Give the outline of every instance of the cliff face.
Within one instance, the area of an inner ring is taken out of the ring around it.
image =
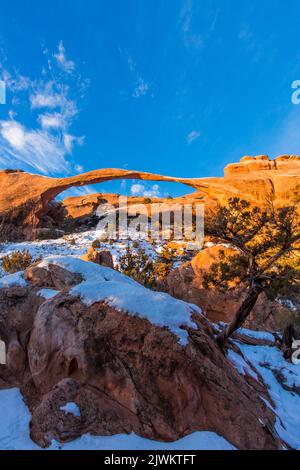
[[[115,169],[105,169],[97,170],[67,178],[52,178],[31,174],[16,170],[8,170],[0,171],[0,222],[2,238],[7,239],[34,239],[35,229],[43,226],[43,220],[51,209],[50,204],[58,195],[67,189],[119,179],[136,179],[148,181],[163,181],[183,183],[195,189],[194,193],[178,199],[189,202],[202,200],[206,205],[210,207],[233,196],[237,196],[261,204],[268,199],[280,204],[293,199],[300,200],[300,158],[296,156],[282,156],[270,161],[265,155],[257,157],[243,157],[239,163],[228,165],[225,169],[225,174],[223,178],[178,178],[135,171]],[[77,205],[81,206],[79,200]]]

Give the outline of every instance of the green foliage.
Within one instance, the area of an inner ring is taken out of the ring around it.
[[[50,229],[45,229],[45,231],[39,233],[37,238],[41,241],[46,240],[54,240],[59,238],[60,236],[56,229],[54,228],[48,228]]]
[[[227,255],[221,251],[219,260],[212,264],[210,271],[204,277],[204,284],[206,288],[211,286],[223,289],[228,289],[234,284],[240,283],[249,287],[257,286],[271,298],[275,298],[279,295],[284,298],[290,298],[295,295],[299,297],[300,291],[300,225],[296,207],[292,206],[275,209],[271,207],[266,210],[251,206],[248,202],[235,198],[229,199],[228,206],[220,207],[217,214],[210,217],[206,223],[206,229],[207,235],[211,236],[216,243],[224,243],[235,249],[236,253]]]
[[[172,269],[173,267],[173,262],[176,251],[176,250],[165,245],[162,249],[159,255],[155,261],[153,266],[154,270],[154,275],[157,281],[160,282],[164,280],[168,275]]]
[[[298,314],[296,312],[284,307],[277,313],[276,318],[276,325],[279,331],[284,331],[289,325],[293,325],[295,328],[299,329],[300,327],[300,318]]]
[[[3,257],[2,260],[2,267],[5,272],[12,274],[16,272],[25,270],[27,268],[35,262],[41,261],[40,260],[40,258],[34,260],[28,251],[16,251],[8,255]]]
[[[76,230],[76,223],[75,219],[69,216],[65,218],[62,225],[62,229],[65,233],[70,234],[74,233]]]
[[[99,249],[101,246],[100,240],[99,239],[95,239],[92,243],[92,248],[97,249]]]
[[[121,272],[128,276],[132,278],[141,284],[151,288],[155,286],[155,279],[153,273],[153,262],[149,256],[146,253],[144,249],[139,249],[136,253],[132,252],[130,247],[131,246],[127,245],[125,254],[120,257],[119,262],[119,268]]]
[[[151,198],[147,197],[145,197],[143,201],[144,204],[150,204],[152,202]]]

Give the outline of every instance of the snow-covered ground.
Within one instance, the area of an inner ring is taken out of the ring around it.
[[[115,271],[88,263],[83,262],[79,258],[86,253],[92,242],[98,237],[96,231],[90,231],[55,240],[6,244],[0,246],[0,263],[3,256],[16,250],[28,250],[34,258],[40,257],[47,263],[46,258],[50,256],[73,271],[82,272],[84,281],[73,289],[73,293],[78,295],[87,303],[105,299],[118,308],[131,311],[148,319],[154,323],[169,327],[179,338],[181,342],[185,342],[184,331],[180,327],[180,322],[192,325],[190,319],[191,311],[184,302],[184,309],[179,301],[161,293],[148,291],[130,279]],[[294,365],[286,361],[279,350],[274,346],[252,346],[235,342],[244,356],[230,350],[228,357],[241,375],[251,375],[255,380],[262,376],[274,405],[267,403],[277,415],[276,429],[280,437],[290,446],[295,449],[300,448],[300,365]],[[94,449],[117,450],[127,449],[172,450],[233,449],[233,446],[222,437],[210,432],[197,432],[174,443],[169,444],[147,440],[133,434],[102,437],[86,435],[70,443],[62,445],[56,442],[52,443],[51,449]],[[17,389],[0,391],[0,449],[39,449],[29,438],[30,415]],[[135,250],[132,240],[111,243],[101,243],[101,248],[106,248],[112,253],[115,264],[125,251],[128,243]],[[14,284],[25,285],[22,272],[7,276],[0,267],[0,288]],[[154,259],[161,249],[163,243],[153,244],[146,241],[139,241],[139,247],[144,249]],[[254,338],[273,342],[274,336],[267,332],[256,332],[242,328],[240,332]],[[48,300],[58,292],[50,289],[42,289],[38,294]],[[77,412],[72,404],[66,404],[65,412]],[[173,312],[178,310],[179,314],[173,318],[169,317],[167,313],[168,309]],[[129,297],[127,289],[129,284],[135,295]],[[176,309],[170,308],[169,302],[176,302]],[[158,304],[159,308],[145,308],[150,305]],[[149,298],[145,301],[146,290]],[[97,281],[97,289],[92,288]],[[99,290],[99,283],[103,285]]]
[[[270,403],[268,404],[273,410],[277,416],[276,429],[281,438],[294,449],[300,448],[300,364],[295,365],[285,360],[281,352],[278,348],[269,346],[253,346],[236,343],[245,357],[256,369],[261,375],[269,390],[269,394],[275,405],[273,408]]]
[[[267,346],[253,346],[242,344],[237,341],[235,343],[240,349],[245,358],[236,353],[230,353],[228,358],[242,375],[249,374],[257,380],[259,372],[269,390],[269,394],[275,406],[273,406],[262,397],[262,399],[277,414],[276,429],[279,436],[290,446],[294,449],[300,449],[300,391],[300,365],[294,365],[286,361],[279,350],[275,347]],[[80,450],[88,449],[99,450],[122,450],[126,449],[167,450],[234,450],[233,446],[222,437],[210,432],[198,432],[172,443],[165,443],[148,440],[135,435],[96,436],[86,435],[69,443],[63,444],[54,441],[49,449]],[[39,447],[30,440],[29,431],[30,414],[18,389],[0,390],[0,449],[14,449],[18,450],[29,449],[33,450]],[[64,412],[78,413],[80,411],[70,402],[64,408]],[[298,389],[298,393],[294,390]]]
[[[178,337],[180,344],[185,345],[188,341],[188,332],[180,327],[183,325],[193,328],[197,328],[196,324],[191,320],[192,315],[196,313],[203,315],[199,307],[177,299],[165,293],[151,290],[146,288],[129,277],[113,269],[70,257],[55,256],[46,258],[38,266],[47,266],[49,263],[58,265],[73,273],[81,274],[83,281],[74,287],[69,293],[80,298],[88,307],[97,302],[103,301],[120,311],[125,311],[130,314],[139,316],[158,326],[166,327]]]
[[[80,233],[75,233],[67,237],[64,237],[53,240],[47,240],[30,242],[10,243],[0,245],[0,260],[6,255],[18,250],[19,251],[28,251],[34,259],[41,257],[43,259],[48,256],[67,256],[80,257],[84,255],[91,246],[92,242],[98,238],[98,233],[94,230]],[[118,242],[114,242],[113,245],[101,242],[101,248],[110,250],[115,262],[117,262],[119,257],[125,253],[127,243],[131,246],[134,252],[131,239]],[[156,251],[154,247],[149,243],[145,241],[141,241],[139,244],[142,249],[143,247],[148,255],[155,256]],[[0,277],[5,275],[5,273],[1,268],[0,273]]]
[[[0,244],[0,278],[6,274],[1,267],[1,260],[5,255],[10,254],[15,251],[28,251],[35,260],[40,257],[43,259],[48,256],[71,256],[79,258],[85,254],[91,246],[92,242],[100,237],[101,240],[101,235],[95,230],[91,230],[85,232],[77,233],[64,237],[53,240],[48,240],[29,242]],[[145,240],[137,240],[138,248],[134,239],[134,234],[131,234],[130,240],[113,241],[113,243],[105,242],[101,242],[101,249],[108,249],[111,253],[116,266],[120,257],[125,253],[127,245],[129,245],[133,253],[139,249],[144,249],[146,254],[154,260],[160,252],[163,246],[166,242],[162,241],[152,242]],[[175,260],[174,267],[179,264]]]
[[[69,443],[63,444],[53,441],[49,450],[154,450],[234,450],[234,447],[222,437],[212,432],[196,432],[174,443],[166,443],[158,442],[142,438],[134,434],[127,435],[101,436],[94,436],[87,434]],[[29,431],[30,414],[22,399],[19,389],[0,390],[0,450],[37,450],[41,449],[30,439]],[[67,404],[64,411],[78,412],[71,404]]]

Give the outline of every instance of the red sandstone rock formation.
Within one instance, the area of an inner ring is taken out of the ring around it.
[[[242,302],[244,298],[244,293],[242,288],[234,289],[234,282],[231,289],[224,292],[211,288],[206,290],[203,286],[203,281],[204,275],[210,268],[211,264],[218,260],[220,250],[227,252],[232,251],[225,247],[219,245],[215,245],[205,249],[198,253],[191,261],[180,266],[176,269],[170,272],[164,284],[164,289],[173,296],[182,300],[196,304],[202,309],[210,320],[214,322],[222,321],[227,323],[231,321]],[[287,317],[287,310],[277,302],[269,300],[265,294],[261,294],[252,312],[246,321],[245,326],[254,329],[269,329],[272,331],[280,330],[283,325],[281,324],[285,316]]]
[[[43,220],[51,209],[49,203],[57,196],[68,188],[93,184],[116,179],[138,179],[142,180],[178,182],[194,188],[197,191],[179,200],[194,201],[203,201],[208,207],[234,196],[237,196],[262,205],[267,199],[279,203],[300,197],[300,159],[296,156],[282,156],[272,161],[264,157],[244,157],[239,164],[228,165],[225,169],[225,178],[176,178],[135,171],[112,169],[98,170],[68,178],[50,178],[18,171],[6,170],[0,172],[0,222],[2,233],[2,238],[35,238],[35,230],[43,225]]]
[[[40,446],[48,446],[52,440],[69,441],[87,432],[103,435],[134,432],[148,438],[171,442],[194,431],[205,430],[217,432],[239,449],[275,449],[281,446],[274,431],[275,415],[259,397],[267,392],[263,385],[248,377],[241,376],[216,346],[213,329],[210,323],[200,314],[194,314],[195,328],[187,328],[189,339],[187,346],[180,345],[172,331],[154,325],[147,320],[119,311],[103,302],[97,302],[88,307],[80,299],[69,294],[70,286],[81,282],[81,276],[73,274],[51,263],[48,267],[30,267],[25,276],[29,281],[28,288],[13,287],[0,290],[1,313],[0,318],[1,331],[9,351],[9,365],[0,367],[0,387],[19,385],[32,414],[31,436]],[[60,288],[62,292],[46,302],[37,294],[40,287]],[[60,408],[68,402],[75,402],[81,411],[79,417],[64,413]]]

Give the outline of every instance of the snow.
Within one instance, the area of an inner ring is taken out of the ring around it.
[[[72,272],[81,274],[84,280],[70,292],[80,297],[87,306],[103,300],[113,307],[132,315],[138,315],[161,327],[168,327],[178,338],[181,345],[187,344],[188,334],[181,326],[186,325],[196,327],[191,318],[193,312],[202,314],[198,307],[181,301],[161,292],[150,291],[126,276],[109,268],[85,262],[79,258],[88,250],[98,233],[93,230],[54,240],[5,244],[1,245],[0,258],[17,250],[23,251],[28,250],[33,258],[42,257],[44,267],[51,262],[56,263]],[[236,339],[235,344],[239,347],[244,357],[230,349],[228,356],[234,367],[243,375],[247,374],[258,380],[262,377],[269,390],[270,397],[274,403],[273,407],[265,398],[260,397],[277,414],[276,429],[281,438],[287,442],[293,449],[300,449],[300,365],[291,364],[284,359],[280,350],[275,347],[267,346],[240,344]],[[229,450],[235,448],[222,437],[210,432],[196,432],[176,442],[167,444],[144,439],[134,434],[110,436],[99,436],[85,435],[75,441],[62,445],[54,441],[49,449],[82,449],[109,450],[136,449],[159,450]],[[18,389],[0,390],[0,449],[40,449],[31,440],[29,434],[30,413],[24,403]],[[110,250],[116,266],[121,255],[125,253],[128,244],[133,253],[138,250],[131,239],[112,243],[101,242],[101,248]],[[0,267],[0,288],[27,285],[22,271],[8,276]],[[164,242],[151,243],[139,240],[138,247],[143,249],[153,260],[157,257]],[[274,334],[264,331],[255,331],[242,328],[239,332],[253,338],[274,342]],[[80,411],[75,403],[68,403],[60,409],[79,417]],[[59,292],[52,289],[40,289],[37,294],[49,300]],[[223,323],[215,328],[220,329]],[[293,389],[298,389],[298,394]]]
[[[47,300],[51,299],[59,293],[59,291],[52,289],[45,288],[38,291],[37,294],[38,295],[46,299]]]
[[[3,288],[7,288],[11,287],[16,286],[26,287],[27,285],[26,281],[24,280],[23,273],[22,271],[13,274],[7,275],[5,276],[0,279],[0,289]]]
[[[48,257],[38,265],[44,267],[51,263],[56,264],[66,269],[71,272],[81,274],[84,280],[70,291],[71,295],[78,296],[88,307],[97,302],[104,301],[109,305],[120,311],[124,311],[131,315],[137,315],[160,327],[166,327],[178,337],[180,344],[184,346],[188,343],[188,334],[186,330],[182,329],[182,325],[194,328],[198,328],[191,318],[194,313],[202,314],[201,310],[196,306],[176,299],[165,293],[153,291],[144,287],[130,278],[113,269],[84,261],[79,259],[68,257]]]
[[[13,243],[2,244],[0,250],[0,261],[4,256],[9,255],[15,251],[28,251],[35,260],[39,257],[44,258],[51,255],[64,256],[70,256],[79,258],[85,254],[91,246],[92,242],[96,239],[101,238],[101,233],[95,229],[66,236],[53,240],[49,240]],[[132,253],[136,253],[139,249],[143,249],[148,256],[154,260],[160,252],[161,248],[166,242],[162,240],[151,242],[139,239],[137,233],[129,230],[129,239],[110,242],[105,242],[101,241],[101,249],[105,249],[110,251],[115,265],[117,265],[121,256],[126,252],[127,245],[129,245]],[[5,274],[0,265],[0,279]],[[184,256],[190,256],[190,252],[186,252]],[[137,245],[133,240],[137,239]],[[182,243],[183,249],[186,243]],[[178,257],[180,262],[180,257]]]
[[[29,435],[29,425],[31,417],[29,412],[22,399],[21,393],[18,389],[0,390],[0,414],[1,418],[0,423],[0,450],[37,450],[40,448],[32,442]]]
[[[240,374],[245,375],[247,374],[253,377],[254,379],[259,380],[257,375],[247,363],[241,355],[230,349],[228,351],[228,359],[229,359]]]
[[[70,256],[79,258],[84,255],[91,246],[92,242],[99,237],[99,233],[95,230],[90,230],[88,231],[79,233],[75,233],[69,236],[60,238],[53,240],[47,240],[30,242],[10,243],[1,245],[0,254],[0,261],[4,256],[9,255],[15,251],[28,251],[34,260],[39,257],[43,258],[51,255],[66,256]],[[139,249],[144,249],[146,254],[155,260],[159,248],[164,242],[160,242],[153,244],[145,240],[138,241],[138,246],[136,249],[133,245],[133,240],[121,240],[119,241],[114,241],[112,245],[108,242],[101,242],[101,249],[106,249],[110,251],[112,255],[115,264],[117,264],[120,257],[125,253],[127,245],[129,245],[133,253]],[[0,268],[0,277],[4,276],[5,272]],[[71,243],[74,239],[75,244]]]
[[[226,440],[215,433],[203,431],[204,432],[196,432],[184,438],[172,443],[163,443],[145,439],[134,434],[127,435],[123,434],[108,436],[94,436],[87,434],[71,442],[63,444],[53,441],[50,450],[143,450],[235,450],[235,448]],[[30,438],[29,432],[30,414],[22,399],[22,397],[18,389],[0,390],[0,450],[41,450]]]
[[[280,437],[288,443],[292,448],[297,449],[300,445],[300,395],[284,388],[277,379],[275,374],[279,372],[283,379],[284,385],[290,387],[300,387],[300,365],[294,365],[286,361],[278,348],[270,346],[253,346],[242,344],[236,342],[245,357],[257,370],[262,376],[265,383],[268,387],[270,396],[276,405],[274,409],[269,402],[268,406],[274,410],[277,416],[276,425],[276,429]]]
[[[242,334],[251,338],[266,341],[273,343],[275,342],[275,339],[273,334],[267,331],[257,331],[244,328],[240,328],[235,332],[241,334]],[[227,324],[222,321],[219,321],[218,324],[214,324],[215,328],[219,331],[222,331],[226,326],[227,328]]]
[[[203,431],[193,433],[179,440],[172,443],[167,443],[150,440],[140,437],[133,433],[128,435],[122,434],[111,436],[106,436],[98,437],[87,434],[76,440],[66,444],[62,445],[53,440],[51,449],[74,450],[155,450],[159,451],[192,450],[235,450],[237,449],[225,439],[217,434],[212,432]]]
[[[260,340],[264,340],[272,342],[274,342],[274,336],[272,333],[265,331],[256,331],[243,328],[240,328],[237,332],[241,334],[243,334],[252,338]]]
[[[76,417],[80,417],[81,415],[80,410],[77,404],[73,402],[69,402],[65,405],[60,407],[60,410],[63,411],[67,414],[71,414]]]

